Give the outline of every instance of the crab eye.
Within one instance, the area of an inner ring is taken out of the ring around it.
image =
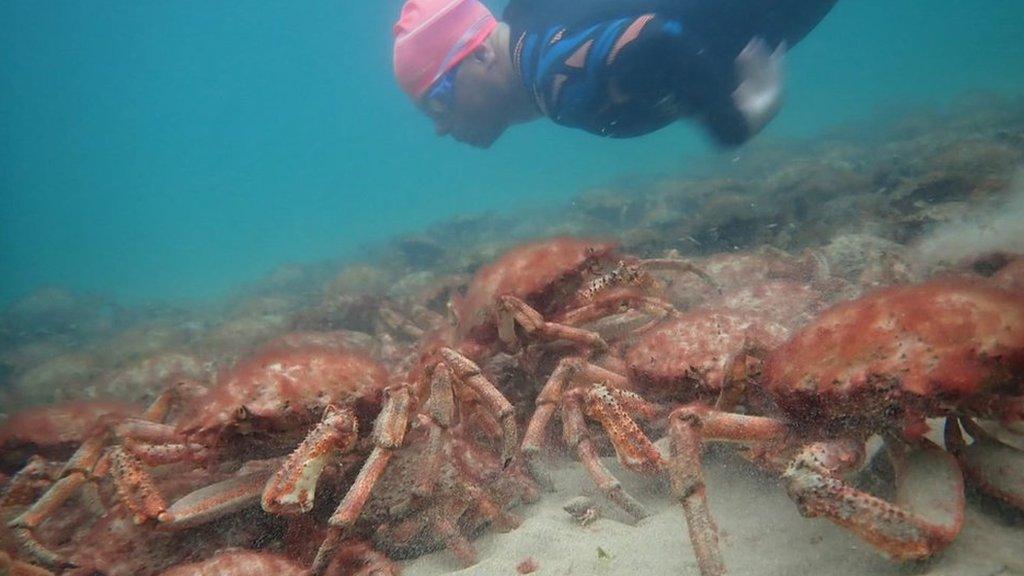
[[[237,420],[242,421],[246,420],[249,415],[249,411],[243,404],[236,409],[235,415]]]

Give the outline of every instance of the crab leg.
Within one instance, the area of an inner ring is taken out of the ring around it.
[[[633,412],[638,412],[649,418],[654,416],[658,410],[634,393],[600,385],[593,386],[584,393],[574,391],[571,395],[584,394],[584,411],[586,415],[598,421],[607,433],[614,447],[620,463],[626,468],[642,474],[658,474],[664,470],[665,464],[660,454],[645,434],[627,412],[627,408],[631,408]]]
[[[406,430],[411,406],[409,392],[405,386],[389,390],[387,402],[375,422],[373,435],[375,446],[366,460],[349,490],[329,520],[330,528],[316,555],[311,570],[311,575],[318,576],[324,573],[347,532],[359,517],[374,488],[385,470],[396,449],[402,446]]]
[[[199,444],[190,442],[171,425],[159,422],[136,418],[128,418],[114,425],[113,430],[114,435],[126,449],[146,464],[153,466],[184,461],[190,459],[200,462],[209,456],[209,449]]]
[[[114,425],[114,433],[117,438],[128,439],[147,444],[169,443],[182,442],[183,438],[176,430],[174,426],[155,421],[138,418],[127,418]]]
[[[550,420],[562,400],[563,391],[583,379],[589,382],[602,382],[609,388],[629,390],[629,382],[624,376],[590,363],[579,357],[567,357],[560,361],[539,394],[535,402],[536,408],[528,424],[521,450],[528,456],[536,455],[540,450]]]
[[[162,528],[176,530],[197,526],[256,504],[272,473],[271,467],[278,459],[249,463],[232,478],[196,490],[167,506],[136,458],[128,451],[115,448],[97,465],[97,469],[109,466],[117,488],[126,507],[135,514],[136,524],[151,519],[157,520]]]
[[[503,433],[502,424],[489,412],[487,407],[481,405],[480,399],[474,394],[464,394],[459,397],[460,415],[461,420],[467,424],[471,423],[477,427],[488,439],[501,441],[503,437]]]
[[[959,420],[974,440],[970,446],[966,445],[958,423],[955,418],[948,418],[946,422],[945,435],[946,445],[957,458],[967,477],[985,493],[1005,502],[1024,512],[1024,453],[995,439],[974,422],[966,417]]]
[[[151,444],[130,439],[126,439],[123,444],[124,449],[136,457],[146,465],[155,466],[180,462],[188,460],[202,462],[209,459],[211,451],[204,447],[197,444],[176,443],[158,444]]]
[[[137,457],[118,445],[109,451],[110,474],[114,481],[118,494],[125,505],[133,514],[135,523],[140,524],[150,519],[155,519],[160,522],[164,522],[170,519],[166,516],[167,504],[149,474],[145,471],[141,462]]]
[[[671,304],[659,299],[635,293],[630,290],[623,293],[609,294],[597,300],[587,303],[560,315],[559,320],[565,324],[575,326],[600,319],[611,314],[617,313],[626,308],[636,309],[654,317],[654,322],[676,312],[675,308]]]
[[[34,536],[35,529],[87,482],[91,479],[92,472],[101,456],[101,452],[109,434],[109,428],[104,426],[87,438],[66,463],[60,474],[60,478],[31,506],[20,515],[8,523],[25,552],[47,567],[58,567],[63,563],[59,556],[46,548]]]
[[[823,516],[837,524],[848,528],[892,557],[899,560],[922,560],[930,557],[947,546],[960,530],[963,521],[964,505],[962,476],[955,460],[951,455],[929,443],[908,455],[897,449],[889,451],[893,456],[899,484],[899,504],[893,504],[856,489],[837,477],[860,462],[863,456],[863,444],[839,440],[809,444],[795,457],[784,474],[791,496],[798,504],[801,513],[808,517]],[[926,483],[953,497],[949,502],[921,501],[920,492],[909,488],[913,483]]]
[[[609,347],[599,334],[564,324],[546,321],[540,313],[521,300],[513,296],[507,295],[499,297],[499,305],[504,319],[499,319],[499,334],[504,342],[515,348],[515,339],[514,332],[509,324],[510,319],[522,327],[528,336],[545,340],[568,340],[589,349],[605,350]]]
[[[518,434],[513,406],[495,386],[483,376],[478,365],[453,349],[445,347],[439,350],[444,363],[451,371],[456,380],[471,388],[482,400],[494,416],[500,420],[503,432],[502,459],[503,466],[507,467],[513,459],[518,446]]]
[[[584,465],[588,473],[600,489],[607,497],[637,520],[641,519],[649,515],[645,507],[625,490],[618,479],[601,463],[599,455],[586,432],[586,426],[579,401],[574,395],[568,395],[563,398],[562,410],[563,418],[563,432],[566,444],[571,449],[575,449],[580,460]]]
[[[166,511],[162,526],[174,530],[194,527],[231,514],[254,505],[258,502],[271,475],[271,470],[262,470],[237,476],[197,490],[174,502]]]
[[[337,452],[347,452],[358,438],[358,425],[354,414],[350,409],[328,406],[320,422],[288,457],[282,466],[266,484],[261,503],[264,510],[271,513],[288,515],[309,512],[313,505],[317,483],[328,458]]]
[[[428,445],[423,466],[414,490],[419,497],[429,496],[434,490],[446,447],[451,443],[451,433],[450,428],[454,414],[455,404],[451,370],[442,362],[435,368],[431,381],[430,397],[427,402],[428,416],[421,417],[429,429]]]
[[[718,531],[708,505],[701,461],[701,447],[706,440],[720,440],[744,443],[769,445],[786,437],[788,430],[782,423],[769,418],[746,416],[711,410],[701,405],[689,405],[675,409],[669,417],[672,446],[672,456],[669,463],[669,473],[673,492],[680,502],[685,514],[691,542],[702,576],[719,576],[725,573],[725,567],[718,541]]]
[[[561,402],[563,391],[571,382],[574,377],[583,367],[583,362],[582,358],[568,357],[562,359],[550,376],[538,395],[535,401],[536,408],[527,426],[521,449],[528,463],[540,452],[548,425],[558,406]]]
[[[450,501],[446,507],[437,506],[431,521],[433,528],[437,531],[445,545],[456,557],[464,567],[471,566],[477,562],[475,547],[460,531],[455,521],[462,516],[470,506],[469,502]]]
[[[160,491],[143,464],[155,465],[179,462],[197,455],[205,457],[205,450],[201,447],[184,444],[155,445],[126,440],[123,445],[111,448],[96,464],[93,471],[95,477],[109,475],[112,479],[121,501],[133,514],[135,523],[140,524],[151,519],[163,524],[171,522],[175,519],[168,513],[168,506]]]
[[[552,489],[553,483],[546,473],[536,465],[535,459],[540,452],[550,420],[563,400],[563,391],[573,386],[579,379],[586,378],[591,382],[603,382],[608,388],[627,389],[629,384],[627,379],[619,374],[590,363],[579,357],[567,357],[560,361],[535,400],[536,408],[528,424],[521,448],[527,469],[545,488]],[[595,479],[604,475],[598,473]]]
[[[137,434],[144,440],[155,441],[168,439],[181,440],[172,427],[161,424],[176,401],[182,397],[196,394],[206,389],[192,381],[181,381],[157,397],[140,418],[117,419],[103,418],[99,421],[61,470],[59,479],[30,507],[9,523],[23,548],[32,556],[47,566],[58,566],[63,562],[58,556],[44,547],[34,536],[35,529],[86,484],[109,472],[114,476],[114,482],[126,505],[136,513],[136,521],[158,517],[167,508],[136,457],[126,450],[119,447],[104,454],[103,449],[110,437],[127,440]],[[134,444],[145,454],[148,444],[143,442]],[[181,455],[187,455],[187,450],[180,450]],[[143,494],[136,494],[136,490],[144,490]]]
[[[725,574],[725,567],[718,540],[718,530],[708,506],[704,479],[700,460],[702,444],[699,431],[699,425],[689,419],[680,417],[672,419],[670,427],[672,454],[669,467],[672,490],[683,508],[687,523],[690,539],[702,576],[720,576]]]
[[[92,465],[93,478],[110,474],[121,501],[134,514],[134,521],[139,524],[152,519],[162,523],[171,521],[165,500],[143,464],[157,465],[182,461],[191,457],[202,458],[206,456],[206,450],[198,445],[188,444],[173,426],[162,423],[175,402],[183,397],[197,394],[206,389],[190,381],[182,381],[160,395],[147,409],[141,418],[126,418],[106,426],[112,435],[123,443],[110,449]],[[103,434],[104,442],[108,434]]]
[[[613,444],[620,463],[628,469],[645,474],[657,474],[664,470],[665,465],[661,456],[647,437],[631,417],[630,412],[649,419],[661,411],[632,392],[596,383],[585,391],[581,389],[572,390],[561,396],[564,438],[569,448],[576,448],[578,456],[597,485],[615,503],[639,520],[646,516],[647,512],[642,505],[622,488],[620,483],[600,461],[598,455],[585,431],[584,413],[598,421],[606,431]],[[545,388],[549,394],[561,388],[566,380],[572,378],[572,374],[562,373],[551,389]],[[594,366],[588,366],[591,373],[603,370]],[[562,363],[559,367],[571,368],[573,363]]]

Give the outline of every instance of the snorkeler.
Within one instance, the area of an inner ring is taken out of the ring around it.
[[[394,30],[394,70],[401,88],[434,121],[436,132],[479,147],[488,148],[508,126],[546,116],[557,123],[607,137],[626,138],[650,133],[684,117],[700,121],[716,142],[727,147],[742,144],[763,129],[779,110],[782,100],[782,62],[786,51],[813,29],[835,4],[836,0],[510,0],[499,22],[479,0],[407,0]]]

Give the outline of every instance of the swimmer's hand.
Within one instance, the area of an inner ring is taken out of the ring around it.
[[[733,102],[746,121],[750,137],[761,131],[781,108],[783,91],[783,61],[787,47],[784,41],[770,54],[767,45],[762,38],[753,38],[736,58],[735,63],[739,85],[732,95]]]

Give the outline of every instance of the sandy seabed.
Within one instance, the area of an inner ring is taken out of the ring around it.
[[[982,576],[1024,575],[1024,520],[1006,517],[975,497],[969,497],[963,530],[957,540],[938,557],[927,563],[901,565],[888,561],[855,535],[822,519],[803,518],[779,481],[725,450],[705,458],[705,471],[711,509],[718,523],[725,558],[730,576],[875,575]],[[516,575],[518,564],[531,557],[539,567],[533,574],[561,576],[700,575],[689,542],[682,510],[670,496],[667,485],[626,471],[611,457],[604,463],[652,513],[635,526],[599,494],[581,466],[567,459],[549,464],[555,491],[543,493],[539,501],[516,510],[524,518],[521,527],[505,534],[491,530],[474,540],[480,562],[462,570],[450,552],[441,551],[404,563],[404,576],[463,575]],[[561,508],[568,500],[581,495],[588,495],[601,506],[602,518],[583,528]]]

